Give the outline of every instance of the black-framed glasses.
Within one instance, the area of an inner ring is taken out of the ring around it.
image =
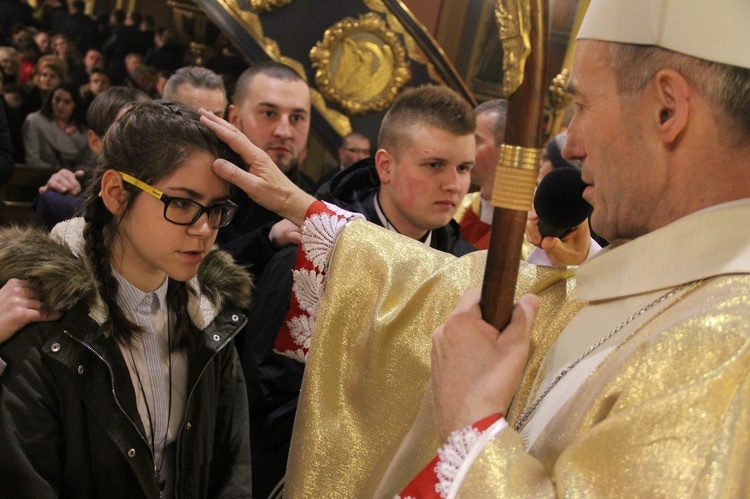
[[[208,222],[210,227],[216,229],[227,226],[231,221],[238,207],[234,202],[228,201],[206,207],[197,202],[190,199],[170,196],[150,185],[124,172],[118,171],[125,182],[131,184],[164,203],[164,211],[163,215],[166,220],[174,224],[187,226],[196,223],[203,213],[208,213]]]

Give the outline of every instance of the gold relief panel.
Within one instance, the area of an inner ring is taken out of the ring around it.
[[[330,27],[325,33],[323,38],[310,52],[312,67],[316,70],[315,77],[316,84],[327,100],[337,103],[351,115],[380,110],[391,104],[402,87],[410,80],[411,76],[404,49],[395,33],[388,28],[384,20],[374,13],[368,13],[355,19],[347,17]]]
[[[549,105],[549,116],[547,129],[545,133],[547,137],[557,133],[561,126],[564,113],[572,100],[572,95],[568,89],[568,81],[570,72],[567,68],[563,68],[559,74],[553,79],[547,91],[547,101]]]
[[[531,51],[530,35],[531,25],[530,2],[520,0],[497,0],[495,7],[495,16],[500,33],[500,37],[503,49],[503,93],[506,98],[510,97],[522,83],[526,61]]]
[[[247,0],[247,3],[251,11],[257,14],[272,10],[274,8],[280,8],[290,4],[292,0]]]

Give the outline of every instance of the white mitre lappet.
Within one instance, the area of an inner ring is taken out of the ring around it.
[[[750,2],[746,0],[591,0],[578,34],[576,38],[645,45],[653,45],[705,60],[750,69]]]

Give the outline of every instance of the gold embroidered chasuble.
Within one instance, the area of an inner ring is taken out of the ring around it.
[[[578,291],[565,271],[522,266],[518,292],[538,291],[543,302],[533,335],[537,344],[508,418],[511,425],[484,447],[463,480],[458,497],[555,496],[670,496],[729,497],[750,496],[747,470],[750,466],[750,233],[750,202],[746,200],[699,212],[595,258],[578,270]],[[344,231],[335,249],[328,288],[314,336],[292,444],[287,489],[291,496],[357,497],[394,496],[433,457],[438,445],[431,397],[424,393],[429,374],[430,331],[446,318],[464,288],[481,283],[483,252],[459,259],[426,251],[356,223]],[[559,371],[623,320],[670,289],[699,280],[633,320],[601,347],[607,353],[593,365],[582,363],[563,379],[578,383],[567,387],[561,382],[540,405],[526,426],[542,423],[527,453],[522,435],[512,429],[521,412]],[[573,298],[575,292],[589,304],[585,307]],[[547,350],[559,333],[561,341]]]
[[[486,252],[477,252],[458,258],[366,222],[354,222],[339,236],[330,263],[326,290],[318,312],[299,402],[287,471],[285,497],[367,497],[372,495],[419,411],[429,378],[432,331],[446,319],[465,290],[471,287],[481,287]],[[521,264],[518,293],[533,292],[541,296],[541,309],[547,311],[546,317],[554,318],[553,311],[574,292],[573,268],[550,268]],[[407,481],[432,457],[441,443],[431,420],[428,434],[418,447],[421,460],[414,463],[404,476]],[[537,334],[535,343],[545,350],[549,342]],[[548,322],[539,320],[535,332],[543,332]]]

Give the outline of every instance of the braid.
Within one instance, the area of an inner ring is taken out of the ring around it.
[[[176,320],[173,330],[173,351],[184,350],[193,350],[196,345],[196,338],[191,334],[189,317],[187,311],[187,307],[189,295],[192,291],[186,283],[170,279],[168,288],[167,299],[170,310],[175,311]]]
[[[115,299],[119,285],[112,272],[108,242],[111,232],[107,226],[113,217],[105,207],[101,199],[97,198],[91,202],[86,203],[84,213],[86,224],[84,229],[85,247],[85,253],[90,260],[97,287],[98,292],[108,310],[108,318],[104,325],[105,332],[110,334],[119,342],[127,344],[138,334],[143,331],[141,327],[128,320]]]

